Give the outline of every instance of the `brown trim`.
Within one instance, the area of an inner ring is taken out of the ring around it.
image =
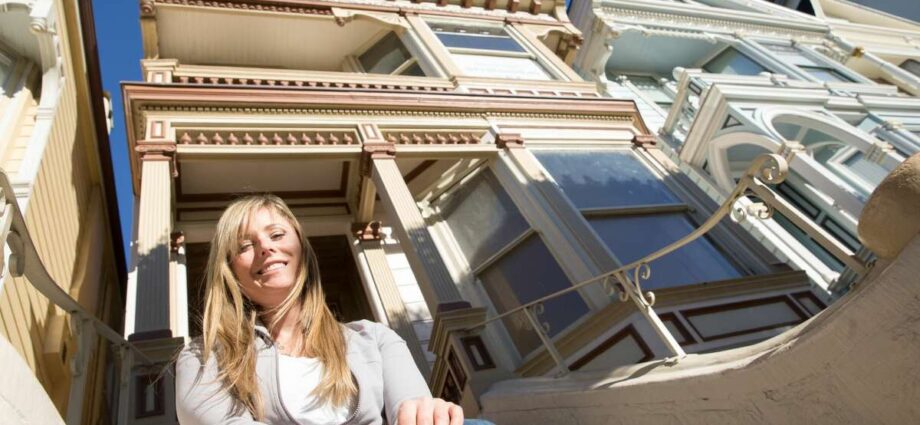
[[[655,356],[648,346],[632,325],[627,325],[626,327],[615,334],[611,337],[604,341],[585,355],[571,364],[568,368],[573,371],[578,370],[618,343],[622,341],[628,337],[632,337],[642,351],[644,355],[637,363],[641,363],[652,359]]]
[[[424,160],[423,162],[411,170],[403,177],[406,184],[408,184],[432,166],[438,161],[436,160]]]
[[[811,314],[800,301],[802,298],[806,298],[810,300],[822,310],[826,309],[828,306],[815,295],[810,291],[805,291],[803,292],[795,293],[791,295],[798,303],[802,305],[803,310],[810,315]]]
[[[681,346],[694,344],[697,342],[689,331],[679,319],[677,315],[673,312],[667,312],[669,313],[660,314],[659,317],[662,322],[671,322],[678,331],[678,335],[673,335],[676,337],[680,337],[677,341]]]
[[[465,371],[452,347],[448,353],[447,359],[449,367],[456,376],[458,385],[461,390],[465,387],[467,380],[467,376]]]
[[[83,40],[83,50],[87,84],[89,88],[89,101],[92,112],[97,152],[101,173],[100,177],[104,202],[112,243],[114,259],[122,300],[125,296],[127,281],[127,269],[123,236],[118,204],[108,127],[105,108],[103,100],[104,96],[101,78],[97,40],[94,20],[92,0],[80,0],[78,4],[81,36]]]
[[[804,311],[788,297],[784,295],[771,297],[718,305],[685,310],[679,311],[686,318],[688,323],[701,338],[705,342],[758,332],[788,326],[796,325],[809,318],[808,314]],[[783,303],[790,307],[801,320],[782,322],[743,330],[708,336],[704,335],[694,324],[692,320],[693,316],[738,310],[763,305],[775,304],[777,303]]]

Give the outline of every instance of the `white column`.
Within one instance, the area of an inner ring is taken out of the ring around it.
[[[172,183],[174,167],[172,161],[176,148],[173,142],[140,142],[137,147],[141,162],[141,182],[136,243],[137,256],[136,283],[136,295],[134,335],[154,333],[156,337],[171,337],[170,324],[170,235],[172,227]]]
[[[462,300],[455,283],[451,277],[432,239],[426,223],[395,162],[395,146],[387,143],[365,143],[365,160],[371,162],[369,170],[382,202],[396,222],[392,223],[401,244],[424,295],[430,311],[437,312],[439,304],[456,302]]]

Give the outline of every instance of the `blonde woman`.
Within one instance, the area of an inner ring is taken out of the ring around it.
[[[188,345],[180,354],[176,366],[177,414],[181,424],[381,424],[395,421],[400,425],[460,425],[463,421],[463,411],[456,405],[432,397],[404,342],[390,328],[368,321],[340,324],[325,304],[316,258],[294,215],[281,199],[271,194],[241,198],[226,208],[217,225],[207,265],[203,337]]]

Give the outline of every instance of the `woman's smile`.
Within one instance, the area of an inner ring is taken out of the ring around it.
[[[231,268],[239,281],[243,293],[257,304],[270,309],[283,301],[294,286],[302,260],[302,251],[300,237],[289,222],[269,209],[263,208],[252,213],[248,221],[241,230],[238,252],[231,262]]]

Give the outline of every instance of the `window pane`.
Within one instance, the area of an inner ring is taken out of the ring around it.
[[[601,238],[624,265],[639,259],[677,240],[693,231],[695,227],[684,214],[677,213],[590,219],[589,222]],[[688,284],[727,279],[739,277],[739,273],[707,239],[701,238],[651,263],[651,277],[642,283],[644,289],[665,288]]]
[[[572,202],[579,208],[620,207],[642,205],[675,204],[680,202],[654,174],[631,153],[627,151],[535,151],[534,153]]]
[[[852,82],[852,80],[836,70],[828,67],[808,66],[800,66],[798,67],[807,72],[819,80],[827,82]]]
[[[494,264],[478,275],[498,312],[504,312],[572,285],[538,236],[530,236]],[[544,304],[543,314],[537,316],[540,323],[547,322],[550,326],[549,335],[554,336],[588,312],[588,307],[577,292],[572,292],[548,301]],[[522,357],[541,345],[539,338],[531,328],[524,313],[519,313],[502,320]]]
[[[461,33],[446,32],[435,32],[440,41],[448,48],[454,47],[461,48],[478,49],[500,51],[520,52],[525,53],[525,49],[509,36],[505,35],[492,35]]]
[[[415,62],[410,66],[400,73],[401,75],[418,76],[425,76],[424,72],[417,62]]]
[[[472,76],[488,77],[512,79],[543,80],[551,80],[550,76],[534,59],[522,57],[509,57],[454,53],[450,55],[455,63],[460,67],[464,74]]]
[[[857,152],[843,162],[852,172],[856,174],[866,182],[876,187],[889,173],[882,165],[872,161],[867,160],[861,152]]]
[[[900,69],[901,68],[919,77],[920,77],[920,63],[916,60],[912,59],[908,59],[900,65]]]
[[[387,74],[391,73],[408,60],[411,56],[396,34],[391,32],[360,56],[359,60],[365,71],[369,73],[378,73]]]
[[[470,263],[474,267],[529,229],[529,225],[521,215],[511,200],[501,187],[491,171],[485,170],[466,183],[441,203],[442,213],[456,241]]]
[[[710,73],[716,73],[738,75],[757,75],[768,70],[734,48],[729,47],[704,66],[704,70]]]

